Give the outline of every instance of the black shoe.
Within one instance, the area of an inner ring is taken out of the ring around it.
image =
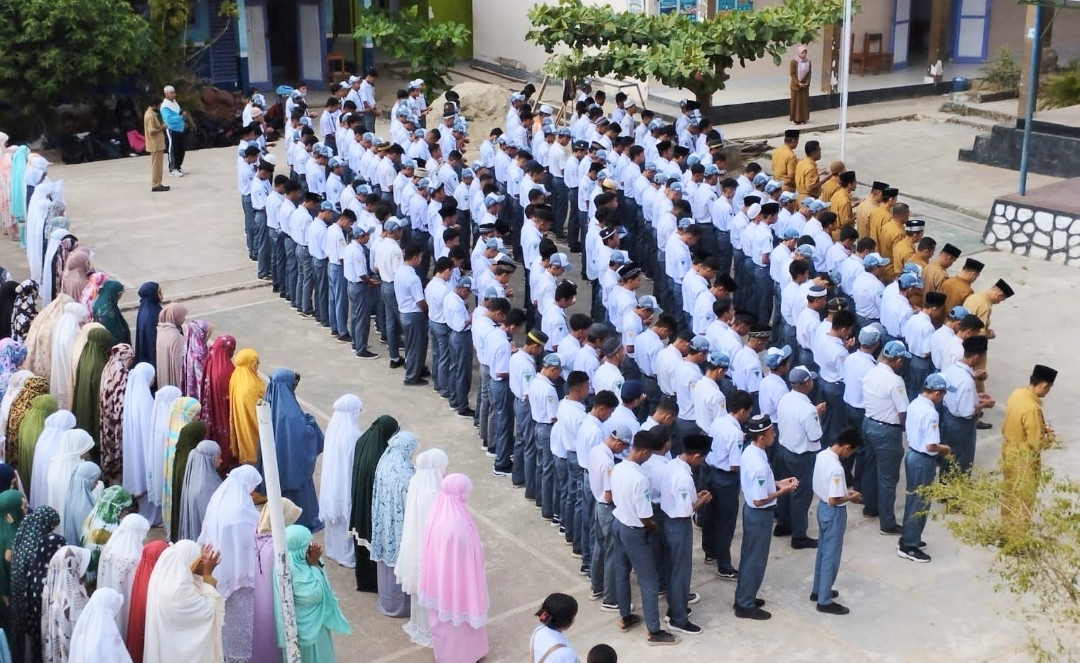
[[[336,332],[335,331],[331,331],[330,334],[330,336],[336,340],[339,338]]]
[[[818,593],[814,592],[809,595],[809,600],[813,602],[817,602],[818,598]],[[839,594],[838,590],[833,589],[831,592],[831,598],[837,598]]]
[[[505,471],[494,468],[492,470],[492,475],[498,477],[505,477],[510,475],[510,471]]]
[[[773,532],[773,537],[781,537],[790,535],[791,531],[789,527],[779,525],[775,525]]]
[[[989,422],[981,421],[976,422],[976,430],[990,430],[993,426]]]
[[[899,525],[895,525],[889,528],[881,528],[879,531],[882,536],[897,536],[902,534],[902,529]]]
[[[471,419],[476,415],[475,411],[470,408],[466,407],[456,411],[459,417]]]
[[[427,385],[428,381],[422,378],[418,378],[413,380],[404,380],[403,383],[406,386],[420,386]]]
[[[695,592],[689,592],[687,599],[687,604],[692,605],[697,604],[702,599],[701,595]],[[688,613],[689,615],[689,608]]]
[[[159,185],[155,187],[152,187],[151,191],[154,192],[165,192],[170,190],[170,186]]]
[[[640,616],[635,614],[631,614],[620,619],[620,631],[626,632],[641,624],[642,620]]]
[[[733,569],[730,570],[719,570],[717,573],[717,578],[724,580],[738,580],[738,571]]]
[[[425,378],[430,377],[431,373],[429,368],[425,366],[426,367],[422,367],[420,373],[420,377]]]
[[[360,352],[356,353],[356,356],[363,359],[377,359],[380,355],[369,350],[365,350]]]
[[[765,606],[765,600],[760,598],[754,598],[755,607],[760,608]],[[732,604],[732,608],[738,610],[739,608],[736,604]]]
[[[667,645],[675,645],[682,641],[679,637],[667,631],[661,630],[654,633],[650,633],[647,640],[647,644],[652,646]],[[697,632],[700,633],[701,628],[697,627],[698,628]]]
[[[931,561],[931,557],[918,548],[904,547],[898,547],[896,553],[898,557],[904,558],[916,563],[928,563]]]
[[[405,361],[402,357],[398,359],[391,359],[389,365],[391,369],[395,369],[404,366]]]
[[[869,518],[877,518],[878,516],[879,515],[877,511],[873,511],[867,510],[864,509],[862,513],[864,517]]]
[[[348,334],[344,334],[346,335],[337,336],[337,340],[341,341],[342,342],[352,342],[352,337]]]
[[[701,627],[688,620],[684,625],[678,625],[668,620],[668,625],[671,630],[691,635],[699,635],[702,631]],[[650,637],[650,644],[652,644],[651,639],[651,634]]]
[[[736,607],[734,611],[735,617],[742,619],[747,619],[763,621],[771,619],[771,613],[760,608],[745,609]]]
[[[715,558],[708,555],[706,555],[704,559],[705,563],[708,564],[712,564],[716,562]]]
[[[590,566],[583,565],[579,566],[579,575],[586,577],[589,577],[591,574],[591,570]]]
[[[791,542],[791,547],[794,549],[816,549],[818,546],[818,540],[808,537],[801,537],[799,538],[793,538]]]
[[[825,605],[816,605],[816,611],[823,613],[837,615],[847,615],[851,611],[846,607],[838,603],[833,602]]]

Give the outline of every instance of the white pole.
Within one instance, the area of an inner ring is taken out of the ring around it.
[[[839,159],[845,162],[847,116],[851,42],[852,32],[852,0],[845,0],[844,19],[842,35],[841,60],[840,93],[841,94],[839,124],[840,142]]]
[[[286,538],[282,504],[282,499],[270,405],[261,399],[256,407],[263,469],[263,477],[271,523],[274,558],[275,580],[282,603],[281,609],[285,639],[285,663],[300,663],[301,659],[299,648],[292,589],[286,546]]]

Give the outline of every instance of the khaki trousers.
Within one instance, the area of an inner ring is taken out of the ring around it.
[[[151,167],[151,173],[152,187],[161,186],[163,177],[164,151],[150,151]]]

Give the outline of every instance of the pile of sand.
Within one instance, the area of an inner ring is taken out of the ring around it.
[[[510,94],[516,90],[508,87],[477,82],[467,81],[453,86],[453,90],[460,95],[461,113],[468,121],[471,135],[486,137],[493,127],[502,127],[505,123]],[[432,102],[432,115],[436,118],[441,117],[445,97],[441,96]],[[434,126],[430,119],[427,126]]]

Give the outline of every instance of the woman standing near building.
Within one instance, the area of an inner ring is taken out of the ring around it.
[[[809,119],[810,107],[809,87],[812,73],[812,64],[808,57],[808,49],[806,45],[799,45],[796,52],[796,57],[790,62],[790,106],[789,115],[792,122],[799,125],[806,123]]]

